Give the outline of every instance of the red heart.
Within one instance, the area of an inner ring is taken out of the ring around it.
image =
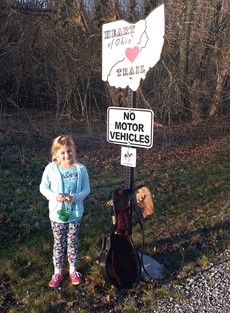
[[[139,48],[140,47],[136,46],[133,48],[127,48],[125,53],[128,59],[132,62],[134,62],[134,61],[138,55],[139,53]]]

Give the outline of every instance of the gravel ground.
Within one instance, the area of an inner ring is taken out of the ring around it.
[[[175,285],[171,284],[167,286],[170,292],[172,292],[172,297],[168,300],[161,300],[157,301],[156,309],[151,311],[153,313],[160,313],[169,312],[177,313],[181,312],[186,313],[229,313],[230,311],[230,248],[222,254],[212,263],[205,269],[198,269],[196,275],[190,277],[181,285]]]

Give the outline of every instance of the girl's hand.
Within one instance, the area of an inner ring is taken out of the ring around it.
[[[72,202],[73,198],[73,192],[71,191],[68,197],[65,197],[65,201],[68,205],[69,204]]]
[[[58,202],[64,202],[66,199],[66,197],[62,194],[57,194],[56,198]]]

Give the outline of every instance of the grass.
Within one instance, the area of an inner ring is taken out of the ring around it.
[[[157,298],[172,296],[164,284],[156,284],[151,281],[141,282],[129,290],[118,290],[114,287],[106,285],[100,273],[96,262],[99,251],[101,235],[108,230],[110,223],[109,213],[106,203],[109,191],[125,184],[125,169],[119,165],[119,158],[114,151],[104,150],[103,154],[99,151],[95,151],[94,156],[82,152],[79,156],[86,165],[90,175],[92,192],[85,202],[85,214],[79,234],[79,243],[80,255],[79,270],[84,274],[85,282],[81,286],[74,288],[68,283],[68,271],[64,271],[65,279],[60,289],[54,290],[46,286],[52,274],[52,237],[48,217],[47,202],[40,194],[38,188],[43,170],[48,161],[49,146],[40,144],[34,147],[33,141],[25,140],[19,145],[1,144],[0,207],[0,254],[1,258],[0,277],[0,305],[3,312],[50,312],[100,312],[117,310],[113,312],[133,312],[134,306],[138,312],[149,312]],[[230,195],[229,182],[230,164],[229,159],[230,151],[228,146],[204,156],[189,156],[183,159],[173,158],[158,164],[154,159],[154,153],[146,152],[145,165],[137,167],[135,174],[135,182],[144,181],[155,194],[155,206],[156,216],[149,216],[144,223],[145,237],[145,251],[165,266],[167,279],[180,269],[182,258],[179,247],[183,247],[185,260],[180,275],[174,278],[174,282],[193,272],[197,266],[206,268],[214,256],[228,247],[229,237],[229,204]],[[133,236],[136,246],[140,250],[141,242],[140,228],[134,216]],[[168,229],[174,234],[171,238]]]

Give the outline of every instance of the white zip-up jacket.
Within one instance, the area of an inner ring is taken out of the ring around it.
[[[49,217],[51,221],[58,222],[63,222],[59,218],[58,212],[62,207],[62,203],[57,201],[57,194],[59,193],[63,194],[63,187],[61,175],[56,164],[54,163],[49,163],[46,167],[43,173],[42,178],[40,185],[40,191],[42,195],[46,197],[49,202]],[[90,186],[88,174],[86,168],[83,164],[74,164],[77,168],[78,172],[78,177],[77,186],[76,190],[73,190],[73,198],[72,202],[76,203],[76,210],[74,216],[76,213],[76,220],[80,220],[82,217],[84,212],[84,208],[83,201],[87,196],[90,192]]]

